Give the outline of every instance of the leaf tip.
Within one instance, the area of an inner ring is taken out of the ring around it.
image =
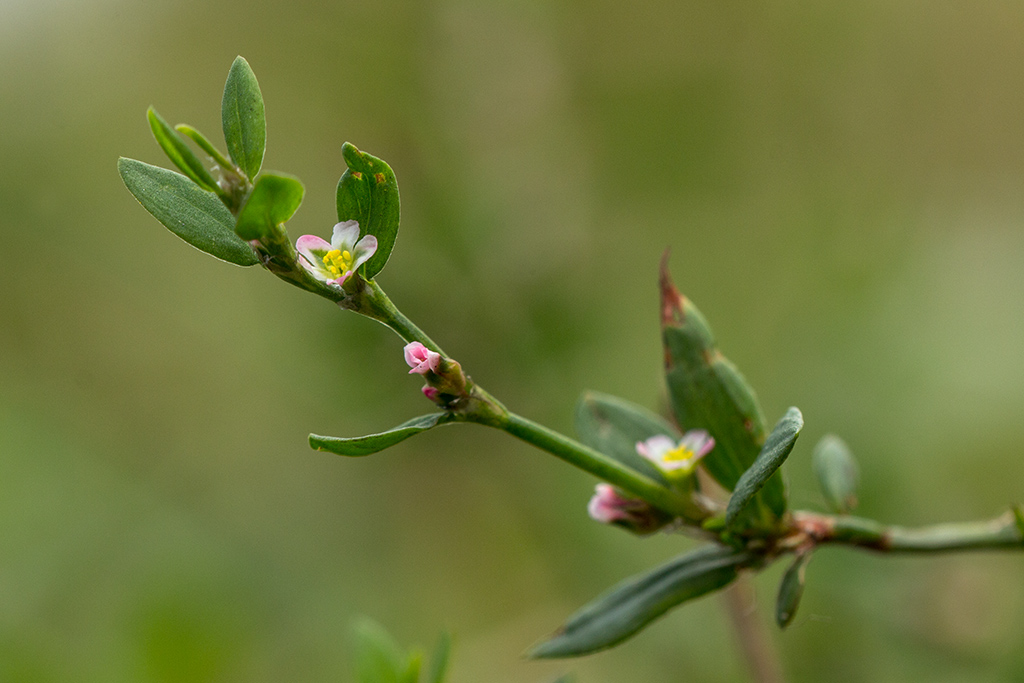
[[[673,325],[677,326],[682,324],[685,316],[684,310],[685,300],[673,283],[668,268],[668,261],[670,249],[666,248],[661,260],[659,270],[659,287],[661,295],[661,322],[663,326]]]

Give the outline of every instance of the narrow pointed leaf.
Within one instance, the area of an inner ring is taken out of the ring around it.
[[[229,160],[200,132],[196,129],[186,124],[177,124],[175,128],[178,132],[192,139],[195,144],[214,159],[214,161],[224,168],[230,170],[235,170],[237,167]]]
[[[447,633],[442,633],[434,649],[427,674],[426,683],[444,683],[448,668],[451,650],[451,636]]]
[[[357,678],[358,683],[403,683],[401,677],[405,668],[405,654],[386,630],[378,624],[365,618],[354,627],[354,641]]]
[[[255,179],[262,165],[266,141],[266,127],[264,103],[257,79],[247,61],[239,55],[232,64],[224,89],[222,101],[222,124],[229,155],[234,162],[251,180]]]
[[[408,654],[403,668],[401,669],[399,677],[399,683],[419,683],[420,674],[422,666],[422,653],[417,650],[413,650]]]
[[[826,502],[833,511],[842,514],[848,514],[854,510],[858,501],[856,495],[859,479],[859,469],[853,454],[843,440],[834,435],[826,435],[816,445],[813,455],[813,468]]]
[[[765,440],[765,423],[756,395],[736,368],[720,352],[711,331],[699,310],[676,290],[667,271],[667,265],[663,260],[661,276],[662,308],[662,332],[665,351],[666,375],[670,398],[680,427],[685,430],[706,429],[716,441],[715,447],[701,462],[702,467],[727,490],[732,491],[742,475],[756,460]],[[770,527],[786,512],[786,498],[781,479],[771,479],[755,498],[754,503],[744,515],[743,523],[753,526]]]
[[[381,451],[410,437],[449,422],[454,418],[448,413],[434,413],[412,419],[390,430],[380,433],[359,437],[346,438],[323,436],[312,434],[308,437],[310,445],[313,449],[353,457],[361,457]]]
[[[780,585],[777,598],[775,615],[777,624],[781,628],[786,628],[791,622],[795,615],[804,591],[806,568],[811,556],[810,551],[797,556],[792,564],[784,575]]]
[[[293,216],[301,204],[304,194],[304,185],[294,176],[267,172],[260,177],[239,213],[235,230],[241,238],[247,240],[260,239],[270,234]]]
[[[724,546],[710,545],[683,555],[649,572],[624,581],[573,615],[553,637],[532,649],[528,655],[533,658],[555,658],[579,656],[611,647],[633,635],[673,607],[723,587],[735,579],[740,568],[752,561],[752,556],[748,553]]]
[[[348,167],[337,185],[337,212],[339,221],[357,220],[359,224],[361,235],[371,234],[377,238],[378,244],[376,252],[362,267],[363,275],[370,280],[383,269],[394,247],[400,221],[400,202],[397,181],[391,168],[381,159],[360,151],[353,145],[347,142],[343,144],[342,153]]]
[[[160,116],[152,106],[147,110],[147,117],[154,137],[168,157],[184,174],[205,190],[212,192],[219,192],[216,181],[200,160],[191,150],[181,135]]]
[[[202,189],[183,175],[131,159],[119,158],[118,170],[127,188],[144,207],[167,228],[194,247],[225,261],[243,266],[254,265],[259,261],[250,246],[234,233],[235,218],[216,196]]]
[[[581,397],[577,405],[575,416],[575,429],[583,443],[666,486],[667,481],[655,465],[637,453],[636,444],[656,435],[666,435],[678,441],[682,436],[671,423],[643,407],[616,397],[596,392],[586,392]]]
[[[773,478],[779,479],[777,472],[792,450],[804,424],[801,412],[796,407],[791,407],[768,436],[763,447],[754,463],[740,478],[729,501],[726,514],[726,524],[730,526],[734,525],[739,516],[759,491]]]

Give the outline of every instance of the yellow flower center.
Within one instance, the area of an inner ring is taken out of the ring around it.
[[[353,259],[350,251],[334,249],[327,252],[323,258],[324,265],[331,274],[336,278],[351,269]]]
[[[662,457],[662,461],[666,463],[670,463],[685,462],[691,460],[695,455],[693,451],[682,445],[665,453]]]

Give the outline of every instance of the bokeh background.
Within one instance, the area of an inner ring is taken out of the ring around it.
[[[720,597],[677,610],[619,649],[568,663],[523,661],[523,649],[604,588],[690,546],[680,537],[634,538],[586,519],[593,479],[497,432],[469,426],[440,429],[366,460],[347,460],[308,449],[307,432],[354,435],[385,428],[428,409],[391,333],[252,269],[234,268],[195,251],[164,230],[125,191],[114,168],[119,154],[167,165],[147,128],[146,106],[219,138],[221,87],[235,54],[246,55],[259,77],[270,122],[265,167],[297,174],[308,189],[290,232],[328,234],[345,139],[391,162],[401,185],[404,222],[395,253],[379,280],[395,301],[494,393],[521,413],[570,431],[573,402],[583,388],[615,393],[656,409],[662,403],[655,266],[667,245],[676,282],[704,311],[729,355],[758,390],[769,421],[798,404],[808,423],[787,468],[794,505],[821,506],[810,468],[810,447],[828,430],[845,436],[862,463],[861,513],[904,525],[994,516],[1024,495],[1024,7],[1015,2],[648,3],[380,0],[376,2],[1,0],[0,13],[0,681],[351,681],[350,622],[364,613],[386,625],[402,643],[429,645],[443,628],[457,634],[452,683],[544,683],[569,670],[583,683],[747,680]],[[800,613],[788,632],[769,632],[791,681],[1004,681],[1024,678],[1024,556],[995,553],[928,560],[884,558],[837,549],[818,554]],[[781,566],[754,579],[762,618],[768,621]]]

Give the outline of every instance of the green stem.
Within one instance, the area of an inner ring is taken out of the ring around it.
[[[1017,516],[1011,511],[995,519],[976,522],[950,523],[911,528],[885,525],[873,520],[850,516],[832,516],[801,512],[794,513],[794,524],[811,537],[815,543],[848,545],[883,552],[916,553],[932,553],[958,551],[1008,549],[1024,549],[1024,534]]]
[[[453,415],[458,419],[498,428],[651,503],[655,506],[672,514],[686,514],[688,504],[679,494],[613,459],[570,438],[508,411],[501,403],[482,388],[470,382],[466,388],[468,401]],[[296,264],[294,250],[286,240],[264,246],[264,265],[282,279],[337,302],[343,307],[376,320],[388,326],[407,342],[418,342],[447,358],[441,347],[401,312],[374,281],[358,279],[343,292],[323,286],[308,275]]]
[[[686,511],[685,503],[679,495],[655,481],[625,466],[619,462],[570,438],[514,413],[508,413],[504,423],[492,425],[565,461],[647,501],[656,507],[674,514],[682,514]]]
[[[355,304],[351,309],[372,318],[386,325],[396,332],[406,342],[418,341],[431,350],[447,357],[443,351],[429,336],[402,313],[391,301],[375,281],[362,281],[363,287],[357,298],[353,298]]]

